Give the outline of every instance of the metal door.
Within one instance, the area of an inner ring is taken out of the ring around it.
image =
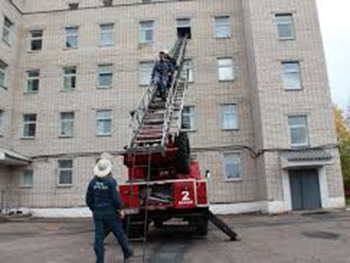
[[[308,170],[294,170],[289,172],[292,203],[293,210],[314,209],[321,208],[321,204],[320,191],[318,176],[318,171],[314,169]]]

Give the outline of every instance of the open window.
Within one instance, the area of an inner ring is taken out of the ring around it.
[[[191,39],[192,36],[191,31],[191,19],[189,18],[181,18],[177,19],[177,34],[179,38],[189,37],[187,38],[190,39]]]

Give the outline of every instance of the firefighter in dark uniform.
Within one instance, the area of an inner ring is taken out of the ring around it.
[[[95,226],[95,234],[94,249],[96,256],[96,263],[104,263],[104,238],[112,231],[122,249],[125,262],[128,262],[133,255],[133,251],[122,228],[121,216],[122,218],[120,197],[117,188],[117,184],[111,173],[112,169],[112,163],[107,159],[100,159],[94,167],[94,172],[95,176],[89,184],[86,196],[86,203],[92,212]]]

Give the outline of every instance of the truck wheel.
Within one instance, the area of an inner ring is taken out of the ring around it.
[[[199,217],[198,219],[197,217],[196,224],[196,231],[195,231],[197,235],[202,236],[207,236],[208,232],[208,219],[206,218]]]
[[[177,173],[186,174],[190,173],[190,148],[189,141],[187,133],[183,132],[180,132],[175,141],[176,147],[178,148],[177,153],[175,157],[175,161],[176,169]]]

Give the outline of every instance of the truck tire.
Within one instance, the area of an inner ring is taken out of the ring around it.
[[[186,132],[180,132],[175,141],[176,147],[178,148],[177,153],[175,157],[175,160],[176,172],[182,174],[186,174],[190,173],[190,146],[188,136]]]
[[[208,219],[205,217],[198,217],[196,220],[196,229],[195,231],[196,235],[201,236],[207,236],[208,232]]]

